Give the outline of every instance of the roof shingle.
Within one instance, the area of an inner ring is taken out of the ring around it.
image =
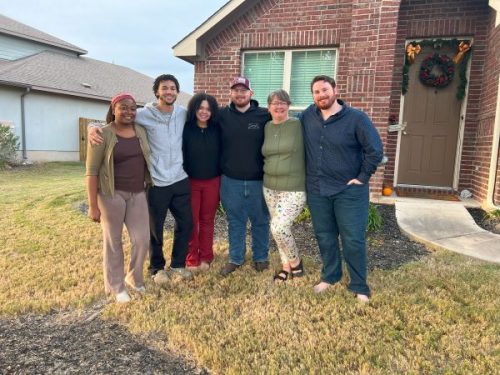
[[[88,53],[87,51],[79,47],[34,28],[19,22],[0,14],[0,33],[11,35],[20,38],[45,44],[74,52],[80,55]]]

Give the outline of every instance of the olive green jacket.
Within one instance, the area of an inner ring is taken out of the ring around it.
[[[114,147],[118,141],[116,135],[113,131],[110,124],[108,124],[102,128],[103,143],[96,145],[91,145],[90,140],[87,147],[86,170],[86,176],[98,176],[98,190],[103,194],[109,196],[114,196],[114,172],[113,153]],[[140,144],[147,166],[145,173],[145,184],[152,184],[150,173],[150,149],[145,129],[139,125],[135,125],[136,136],[139,140]]]

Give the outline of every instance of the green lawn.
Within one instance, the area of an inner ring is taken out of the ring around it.
[[[313,295],[312,286],[318,279],[319,265],[306,258],[307,277],[284,286],[273,286],[272,270],[259,275],[249,265],[224,280],[216,272],[225,262],[226,242],[216,245],[217,252],[213,270],[187,283],[173,283],[162,290],[148,282],[146,296],[125,306],[110,304],[104,310],[104,318],[117,320],[136,334],[157,333],[168,338],[164,346],[195,359],[197,363],[217,373],[238,374],[276,373],[373,374],[401,373],[448,374],[491,374],[500,372],[500,266],[445,252],[437,252],[422,260],[391,271],[376,270],[368,277],[375,296],[369,306],[362,306],[341,286],[324,295]],[[42,313],[65,308],[81,309],[104,297],[102,284],[100,228],[80,213],[78,206],[85,199],[83,165],[75,163],[52,163],[46,165],[0,172],[0,315],[13,315],[31,312]],[[274,252],[270,260],[278,268],[279,256]]]

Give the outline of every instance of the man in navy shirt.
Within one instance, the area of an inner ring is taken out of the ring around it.
[[[306,156],[306,179],[308,204],[323,263],[320,282],[314,286],[315,293],[321,293],[340,280],[342,276],[341,255],[339,245],[339,235],[342,242],[342,251],[350,277],[349,289],[363,302],[369,302],[370,290],[367,284],[367,261],[365,235],[368,219],[369,197],[369,179],[383,158],[383,147],[379,134],[366,114],[359,110],[349,107],[341,100],[337,98],[338,94],[334,78],[321,75],[312,79],[311,88],[314,103],[302,113],[301,120],[303,125]]]

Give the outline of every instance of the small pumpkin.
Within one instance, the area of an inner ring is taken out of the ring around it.
[[[383,188],[382,192],[383,196],[391,196],[393,192],[393,191],[392,187],[388,186],[387,186]]]

